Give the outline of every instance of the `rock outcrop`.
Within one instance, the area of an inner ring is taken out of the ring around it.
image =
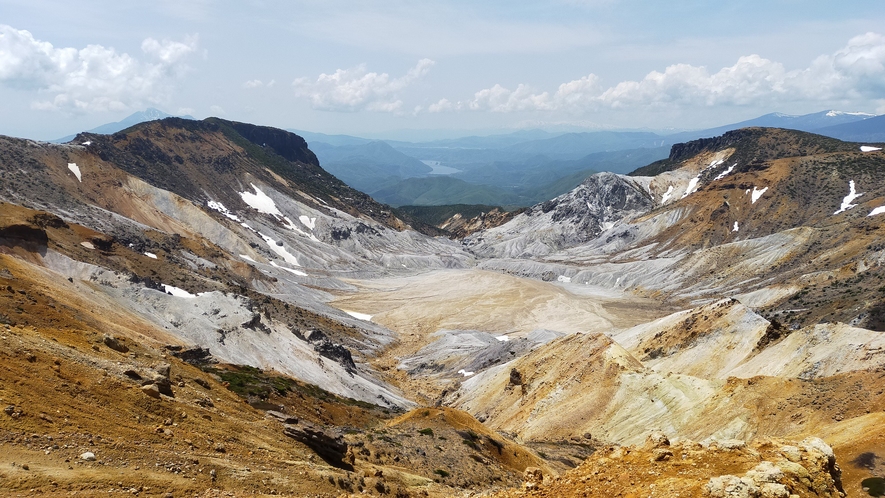
[[[643,180],[612,173],[599,173],[589,177],[575,189],[556,198],[534,206],[500,226],[474,234],[464,239],[463,244],[476,254],[486,257],[507,257],[528,258],[545,256],[553,252],[576,246],[595,238],[622,220],[650,210],[655,203]]]
[[[346,462],[345,458],[348,453],[348,446],[341,434],[334,430],[326,429],[322,429],[308,422],[300,421],[298,423],[286,424],[283,433],[287,436],[292,438],[308,446],[329,463],[338,467],[349,468],[353,462]]]

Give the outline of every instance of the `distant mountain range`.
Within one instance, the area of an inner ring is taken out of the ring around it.
[[[184,119],[194,119],[191,115],[175,116],[169,114],[155,108],[147,108],[146,110],[136,112],[117,122],[107,123],[86,131],[87,133],[104,134],[112,134],[143,122],[167,118],[168,117],[180,117]],[[74,139],[76,134],[49,141],[53,143],[65,143]]]
[[[780,113],[770,113],[754,119],[713,128],[675,133],[667,135],[634,131],[609,131],[553,133],[542,130],[525,130],[501,135],[477,136],[422,142],[386,141],[390,148],[370,147],[372,140],[346,135],[328,135],[291,130],[304,136],[324,167],[347,183],[367,192],[383,202],[395,205],[440,205],[463,202],[469,199],[482,204],[511,203],[526,206],[568,191],[581,182],[580,175],[598,171],[625,173],[667,157],[672,145],[701,138],[718,136],[732,130],[749,127],[785,128],[817,133],[845,140],[885,142],[885,118],[863,113],[828,110],[799,116]],[[403,170],[404,156],[449,168],[445,172],[450,178],[415,168]]]
[[[849,122],[817,129],[813,132],[846,141],[865,142],[881,142],[885,141],[885,115],[881,115],[862,120]]]
[[[416,142],[371,139],[347,135],[332,135],[301,130],[288,130],[303,137],[318,158],[322,167],[349,185],[391,205],[441,205],[467,202],[493,205],[503,203],[515,206],[526,206],[565,193],[579,184],[585,176],[596,171],[625,173],[668,157],[672,145],[701,138],[718,136],[732,130],[750,127],[784,128],[816,133],[843,140],[877,142],[885,141],[885,117],[865,113],[828,110],[804,115],[772,113],[749,120],[708,129],[666,134],[638,131],[606,131],[555,133],[537,129],[523,130],[505,134]],[[141,122],[169,117],[167,113],[151,108],[134,114],[118,122],[106,124],[88,131],[99,134],[115,133]],[[72,134],[54,142],[66,142],[74,139]]]
[[[717,136],[729,131],[750,127],[765,127],[791,129],[801,131],[812,132],[835,138],[840,138],[826,133],[827,129],[865,121],[876,116],[868,113],[828,110],[804,115],[791,115],[780,113],[771,113],[753,119],[718,127],[695,131],[682,132],[666,136],[674,142],[678,143],[699,138],[705,138]],[[880,142],[885,136],[885,127],[879,123]]]

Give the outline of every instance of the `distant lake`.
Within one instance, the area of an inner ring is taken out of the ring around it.
[[[423,163],[432,168],[432,171],[428,174],[437,175],[449,175],[461,172],[462,170],[446,166],[441,165],[440,161],[432,160],[422,160]]]

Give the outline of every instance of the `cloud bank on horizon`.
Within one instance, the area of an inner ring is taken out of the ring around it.
[[[602,85],[600,77],[594,74],[560,84],[556,91],[536,91],[528,84],[519,84],[513,91],[499,84],[477,91],[470,99],[454,101],[444,97],[425,108],[432,113],[451,111],[488,111],[502,113],[529,111],[563,111],[573,114],[582,114],[603,108],[620,109],[641,106],[665,108],[674,106],[767,105],[775,106],[786,101],[878,100],[879,112],[885,112],[885,35],[870,32],[850,39],[846,46],[832,54],[818,56],[807,68],[787,71],[783,63],[768,60],[756,54],[741,56],[735,64],[712,73],[706,67],[680,63],[667,66],[663,72],[651,71],[640,81],[623,81],[607,88]],[[365,65],[350,69],[338,69],[332,75],[322,74],[313,85],[305,77],[295,80],[296,94],[309,98],[314,109],[329,111],[354,111],[358,110],[401,112],[404,102],[391,99],[396,93],[426,74],[434,62],[428,59],[424,59],[403,78],[391,79],[387,73],[367,73]]]
[[[0,123],[0,133],[50,139],[116,120],[149,105],[201,117],[210,115],[276,126],[334,133],[366,134],[394,130],[498,130],[515,127],[559,125],[583,128],[700,128],[738,121],[774,111],[801,114],[830,109],[885,114],[885,3],[861,0],[851,10],[816,2],[797,9],[795,0],[748,0],[737,5],[678,0],[668,3],[616,0],[575,0],[466,2],[462,0],[416,3],[403,0],[368,0],[356,4],[339,0],[268,0],[231,4],[208,0],[185,3],[166,0],[147,4],[89,0],[73,12],[56,0],[0,0],[5,14],[0,29],[0,111],[7,119]]]

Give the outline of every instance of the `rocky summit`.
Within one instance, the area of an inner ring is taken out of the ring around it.
[[[327,173],[301,137],[281,130],[212,118],[200,121],[166,117],[108,135],[85,133],[62,145],[0,136],[0,429],[0,490],[9,495],[253,496],[597,496],[800,497],[881,496],[885,434],[885,159],[883,144],[845,142],[805,132],[771,128],[746,128],[673,146],[669,157],[628,174],[596,173],[567,193],[519,212],[484,211],[476,219],[450,218],[441,230],[376,201]]]

